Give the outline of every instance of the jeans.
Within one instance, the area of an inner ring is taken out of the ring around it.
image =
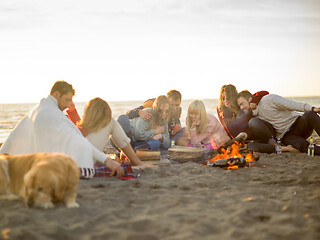
[[[161,144],[162,143],[158,140],[150,139],[151,140],[141,141],[133,141],[133,139],[130,122],[128,116],[126,115],[120,115],[118,119],[117,120],[122,127],[127,136],[130,138],[131,142],[131,144],[134,150],[141,149],[149,149],[155,151],[160,150]]]
[[[270,123],[260,119],[257,117],[253,117],[249,122],[249,126],[251,130],[253,138],[257,141],[263,143],[267,143],[273,138],[276,136],[276,132],[272,125]]]
[[[127,115],[120,115],[117,120],[123,129],[126,134],[128,135],[128,133],[131,133],[131,127],[129,119]]]
[[[305,152],[305,154],[308,150],[309,143],[306,139],[311,136],[311,135],[314,129],[320,137],[320,118],[318,114],[312,111],[307,111],[294,122],[287,133],[284,135],[282,139],[281,139],[283,143],[287,145],[291,145],[295,148],[299,150],[301,152]],[[320,147],[316,145],[313,146],[315,146],[314,150],[314,154],[316,155],[320,155]]]
[[[141,149],[149,149],[153,151],[157,151],[160,150],[161,146],[161,141],[153,139],[149,140],[143,141],[136,141],[135,144],[134,150]]]
[[[271,143],[276,141],[274,141],[274,139],[276,135],[276,131],[270,123],[260,119],[257,117],[255,117],[249,120],[249,127],[251,131],[253,142],[249,142],[248,144],[248,148],[254,151],[265,153],[275,153],[275,145]]]
[[[187,134],[187,130],[186,127],[184,127],[180,129],[171,139],[172,140],[176,141],[174,142],[176,143],[178,139],[178,138],[182,137],[186,137],[188,133]]]

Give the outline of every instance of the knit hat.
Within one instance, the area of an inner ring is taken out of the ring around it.
[[[266,95],[270,94],[269,93],[268,91],[258,91],[260,92],[256,92],[254,95],[253,93],[252,100],[249,102],[252,103],[258,104],[262,98],[263,97]]]

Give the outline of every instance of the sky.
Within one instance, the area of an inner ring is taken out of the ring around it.
[[[55,81],[64,80],[72,84],[76,91],[75,101],[87,101],[95,97],[100,97],[108,101],[129,100],[144,100],[165,94],[172,89],[180,91],[184,99],[195,99],[218,98],[221,86],[225,84],[234,84],[239,91],[247,89],[253,93],[260,90],[264,90],[284,96],[320,96],[320,1],[316,0],[140,0],[40,0],[0,0],[0,76],[1,86],[0,103],[38,102],[41,98],[46,97]]]

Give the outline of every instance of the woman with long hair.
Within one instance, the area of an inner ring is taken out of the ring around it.
[[[193,147],[198,147],[210,149],[214,148],[215,149],[222,144],[230,139],[217,118],[213,114],[207,113],[205,105],[201,100],[194,100],[189,106],[186,121],[187,129],[189,132],[190,138],[178,138],[178,145]]]
[[[218,109],[219,117],[221,117],[227,122],[233,119],[237,116],[239,112],[239,108],[237,104],[237,97],[238,93],[236,87],[231,84],[227,84],[229,85],[224,85],[221,87],[219,101],[218,105]]]
[[[237,102],[238,94],[236,87],[231,84],[223,85],[220,91],[220,95],[219,102],[217,108],[217,114],[220,121],[223,127],[231,139],[235,137],[242,132],[246,132],[250,137],[250,130],[248,126],[248,122],[251,118],[250,114],[245,113],[241,111],[239,107]]]
[[[151,115],[151,119],[145,121],[143,118],[139,117],[130,120],[130,122],[132,133],[132,137],[135,142],[135,148],[147,148],[153,150],[158,150],[162,149],[165,150],[170,147],[170,137],[168,129],[168,121],[170,110],[170,103],[168,99],[165,95],[160,95],[154,102],[150,111]]]
[[[112,111],[108,103],[102,99],[97,97],[89,101],[85,106],[83,118],[81,120],[75,108],[74,103],[67,111],[68,116],[72,122],[74,122],[82,133],[95,147],[101,151],[103,151],[108,143],[111,136],[112,140],[116,145],[123,152],[133,165],[144,165],[135,153],[132,148],[130,144],[130,139],[127,137],[119,123],[112,117]]]

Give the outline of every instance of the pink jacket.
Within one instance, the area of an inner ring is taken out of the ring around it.
[[[230,139],[223,127],[215,116],[209,113],[207,113],[207,129],[205,133],[198,133],[197,129],[191,129],[189,130],[190,134],[190,142],[192,145],[196,145],[200,143],[205,144],[211,143],[211,139],[216,142],[217,145],[220,145]]]

